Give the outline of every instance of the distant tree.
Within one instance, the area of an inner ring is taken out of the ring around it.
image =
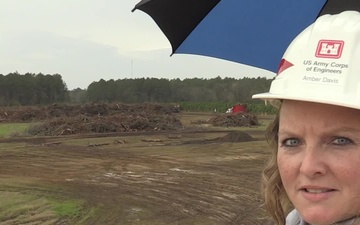
[[[88,86],[87,91],[87,100],[91,102],[97,102],[106,101],[106,95],[104,92],[104,91],[106,88],[106,81],[103,79],[101,79],[97,82],[93,82]]]
[[[87,91],[79,88],[76,88],[76,89],[69,91],[68,90],[69,102],[71,103],[75,103],[79,104],[80,103],[86,103],[86,97]]]

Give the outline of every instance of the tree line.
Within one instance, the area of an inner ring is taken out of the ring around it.
[[[26,105],[42,105],[51,104],[55,102],[63,102],[67,100],[67,94],[68,92],[67,87],[60,74],[56,74],[50,75],[49,74],[45,75],[41,73],[37,74],[27,73],[22,75],[16,72],[5,75],[0,74],[0,105],[3,106]]]
[[[5,75],[0,74],[0,106],[25,105],[42,105],[51,104],[59,102],[64,103],[112,102],[135,103],[149,102],[178,104],[183,102],[198,103],[225,103],[229,105],[239,103],[253,104],[261,101],[251,99],[252,95],[258,93],[268,91],[272,80],[262,77],[253,78],[245,77],[237,79],[233,78],[224,78],[218,77],[210,79],[195,78],[182,80],[178,79],[139,78],[131,79],[106,80],[102,79],[93,82],[85,89],[78,88],[73,90],[68,90],[66,85],[59,74],[50,75],[26,73],[22,75],[16,72]]]
[[[102,79],[100,81],[91,83],[88,87],[86,93],[86,100],[93,102],[109,102],[120,101],[126,103],[155,102],[228,102],[251,103],[256,101],[252,99],[252,94],[268,91],[272,80],[260,77],[254,78],[245,77],[240,79],[216,77],[212,79],[204,79],[196,78],[180,80],[181,79],[174,79],[170,80],[166,79],[148,78],[128,79],[110,80],[106,81]]]

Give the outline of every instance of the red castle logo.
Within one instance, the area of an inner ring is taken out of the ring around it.
[[[320,40],[318,44],[315,56],[321,58],[335,58],[337,59],[341,57],[342,52],[344,45],[344,41],[336,40]]]

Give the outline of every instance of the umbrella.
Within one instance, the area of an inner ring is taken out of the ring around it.
[[[345,10],[360,9],[360,1],[354,0],[307,0],[303,1],[293,0],[141,0],[132,11],[138,9],[150,15],[160,28],[168,39],[172,47],[172,53],[182,53],[208,56],[232,61],[276,72],[282,56],[290,42],[305,28],[313,22],[320,15],[338,13]]]

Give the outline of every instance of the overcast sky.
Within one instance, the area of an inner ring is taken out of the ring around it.
[[[272,79],[273,74],[264,70],[256,69],[236,63],[208,57],[184,54],[176,54],[170,57],[171,45],[151,17],[139,10],[130,12],[140,0],[30,0],[0,0],[0,74],[5,75],[16,71],[21,74],[27,73],[60,74],[70,90],[77,88],[86,88],[92,81],[115,79],[150,77],[173,79],[174,78],[212,78],[218,76],[240,78],[244,76],[250,77],[265,76]]]

